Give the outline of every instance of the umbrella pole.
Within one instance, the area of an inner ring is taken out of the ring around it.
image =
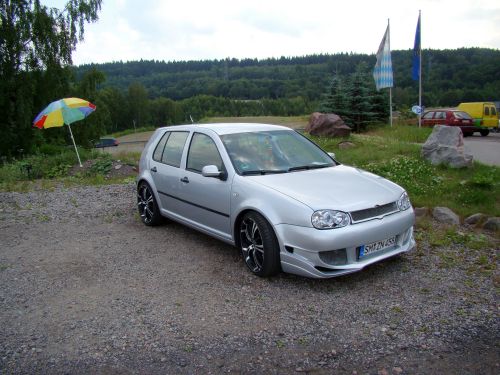
[[[72,132],[70,125],[71,124],[67,124],[69,129],[70,135],[73,142],[73,143],[77,156],[80,167],[84,167],[83,166],[81,162],[77,148]]]

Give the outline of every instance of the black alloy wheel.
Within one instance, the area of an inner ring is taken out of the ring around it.
[[[259,214],[255,212],[247,212],[244,216],[240,224],[240,246],[243,258],[246,265],[254,274],[263,277],[275,275],[280,271],[280,266],[279,245],[271,225]]]
[[[139,213],[142,221],[145,225],[150,226],[155,226],[161,224],[161,215],[159,211],[158,205],[155,198],[151,188],[148,183],[143,181],[138,185],[137,194],[137,204]]]

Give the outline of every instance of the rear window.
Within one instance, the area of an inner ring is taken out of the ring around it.
[[[464,119],[468,120],[473,118],[467,113],[465,112],[454,112],[455,119],[456,118],[460,119]]]
[[[168,138],[163,153],[161,161],[166,164],[176,167],[180,167],[180,164],[185,143],[187,139],[189,132],[172,132]]]

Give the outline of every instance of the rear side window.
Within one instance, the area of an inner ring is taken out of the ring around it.
[[[432,119],[434,114],[434,112],[429,112],[425,114],[424,114],[423,118],[426,119]]]
[[[445,112],[436,112],[436,114],[434,118],[437,119],[446,119],[446,115]]]
[[[161,162],[162,156],[166,141],[167,141],[168,137],[170,134],[170,132],[166,132],[162,137],[157,145],[153,154],[153,160],[158,161],[156,162]]]
[[[497,113],[495,107],[491,107],[491,115],[495,116]]]
[[[454,112],[454,114],[455,118],[462,119],[467,119],[469,120],[473,118],[467,113],[465,112]]]
[[[195,133],[192,139],[189,151],[187,165],[187,169],[200,172],[205,165],[215,165],[219,170],[223,170],[223,163],[217,148],[213,140],[207,135],[199,133]]]
[[[187,139],[189,132],[171,132],[166,142],[161,161],[166,164],[176,167],[180,167],[180,164],[185,143]]]
[[[488,107],[484,107],[484,115],[489,116],[490,114],[490,108]]]

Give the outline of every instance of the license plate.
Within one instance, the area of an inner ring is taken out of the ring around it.
[[[359,254],[359,258],[361,258],[372,254],[386,249],[392,247],[396,244],[396,236],[392,237],[384,240],[378,241],[365,245],[360,246]]]

